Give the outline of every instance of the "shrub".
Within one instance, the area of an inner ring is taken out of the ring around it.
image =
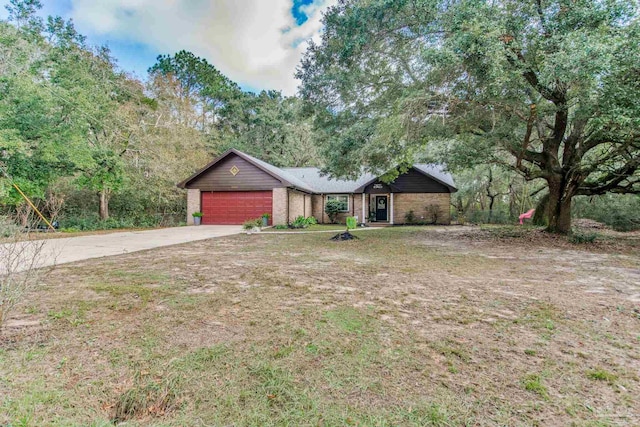
[[[413,210],[409,210],[405,215],[405,223],[412,224],[413,224],[416,222],[416,218],[415,214]]]
[[[439,206],[434,204],[432,204],[425,207],[427,215],[426,217],[431,223],[436,224],[437,223],[439,219],[441,219],[442,214],[441,210]]]
[[[278,224],[280,225],[276,225],[272,228],[280,230],[284,229],[288,229],[289,227],[288,225]]]
[[[346,222],[346,226],[348,230],[352,230],[357,228],[357,221],[355,217],[347,217]]]
[[[631,231],[640,229],[640,197],[633,195],[608,194],[606,195],[589,197],[585,196],[581,196],[574,198],[572,213],[574,217],[591,219],[605,224],[618,231]]]
[[[288,227],[294,229],[300,229],[307,228],[308,226],[317,224],[317,222],[316,218],[311,216],[306,218],[303,216],[298,216],[294,221],[290,223]]]
[[[16,225],[14,221],[9,218],[5,216],[0,216],[0,237],[5,238],[11,237],[15,235],[20,231],[20,226]]]
[[[593,243],[597,239],[598,235],[594,233],[573,232],[569,238],[569,242],[576,244],[582,244]]]
[[[341,212],[344,205],[337,200],[328,200],[325,205],[325,212],[329,218],[330,222],[335,225],[338,214]]]
[[[244,222],[243,225],[243,229],[246,230],[251,230],[255,228],[260,228],[262,224],[262,219],[260,218],[256,218],[258,219],[250,219]]]
[[[296,229],[307,228],[308,224],[305,217],[303,216],[297,216],[294,221],[290,223],[290,228]]]

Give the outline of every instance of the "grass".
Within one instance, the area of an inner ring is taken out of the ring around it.
[[[618,378],[618,376],[602,368],[591,370],[587,372],[587,377],[592,380],[599,381],[604,381],[613,384]]]
[[[360,241],[333,243],[327,234],[237,236],[61,266],[27,299],[12,321],[37,320],[41,326],[10,326],[0,340],[0,425],[108,426],[118,422],[131,426],[233,425],[416,426],[503,425],[637,425],[640,385],[637,373],[639,325],[632,300],[634,275],[625,276],[638,255],[600,256],[546,243],[533,247],[525,237],[504,235],[498,241],[476,229],[397,227],[356,233]]]
[[[299,232],[322,231],[344,231],[346,227],[344,224],[316,224],[306,227],[308,228],[294,229],[279,229],[271,227],[261,230],[264,232]]]
[[[547,387],[543,384],[542,377],[538,374],[528,374],[523,378],[522,383],[525,390],[532,392],[538,395],[545,400],[549,400],[549,393]]]

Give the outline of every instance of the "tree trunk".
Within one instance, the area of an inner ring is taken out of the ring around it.
[[[547,208],[548,220],[548,224],[547,231],[554,233],[567,234],[571,232],[571,204],[573,195],[570,190],[564,179],[552,179],[548,181],[549,189],[549,196]]]
[[[532,224],[539,226],[547,226],[548,222],[548,213],[547,215],[548,208],[549,194],[544,194],[539,200],[537,205],[536,210],[532,219]]]
[[[109,218],[109,209],[108,205],[109,201],[109,196],[108,191],[107,189],[103,189],[98,193],[99,195],[99,215],[101,220],[105,220]]]
[[[496,196],[488,196],[490,200],[489,205],[489,210],[488,221],[486,221],[490,224],[492,223],[493,215],[493,210],[495,198]]]

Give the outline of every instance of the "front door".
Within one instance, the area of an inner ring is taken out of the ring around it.
[[[387,196],[377,196],[375,197],[376,201],[376,220],[379,221],[387,221],[388,219],[387,208]]]

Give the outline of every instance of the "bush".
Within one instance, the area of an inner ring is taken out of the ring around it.
[[[274,229],[283,230],[283,229],[287,229],[290,227],[287,225],[280,224],[278,225],[273,226]]]
[[[4,216],[0,216],[0,237],[5,238],[11,237],[15,235],[20,231],[20,226],[16,225],[14,221],[8,217]]]
[[[243,223],[243,229],[246,230],[251,230],[255,228],[260,228],[262,225],[262,221],[261,217],[256,219],[252,219],[248,220]]]
[[[583,196],[575,197],[572,212],[574,217],[579,218],[588,218],[603,223],[612,228],[618,231],[631,231],[640,229],[640,198],[636,195],[626,195],[609,194],[605,195],[591,197]]]
[[[409,210],[405,215],[405,223],[409,224],[413,224],[416,223],[416,218],[415,214],[413,210]]]
[[[328,200],[325,205],[325,212],[329,218],[330,222],[335,225],[338,214],[342,211],[343,204],[337,200]]]
[[[442,212],[439,206],[434,204],[432,204],[425,207],[427,215],[426,217],[431,223],[436,224],[441,217],[442,216]]]
[[[298,216],[293,222],[289,224],[289,227],[295,229],[300,229],[309,227],[310,225],[314,225],[318,223],[315,217],[309,217],[305,218],[304,216]]]
[[[595,233],[574,232],[570,235],[569,240],[570,242],[576,244],[582,244],[593,243],[597,239],[598,235]]]
[[[145,228],[156,227],[160,225],[175,225],[173,221],[165,222],[161,216],[140,214],[138,217],[128,217],[122,218],[112,217],[102,221],[96,213],[91,215],[65,217],[60,219],[60,228],[63,230],[75,230],[82,231],[105,230],[132,228]]]

